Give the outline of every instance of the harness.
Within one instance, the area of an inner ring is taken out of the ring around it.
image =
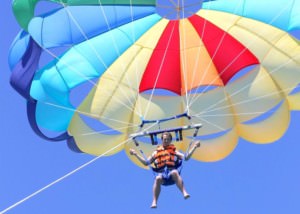
[[[164,178],[167,178],[168,182],[161,185],[170,185],[175,184],[173,180],[169,179],[169,173],[176,168],[180,175],[182,167],[182,160],[176,156],[176,147],[171,143],[168,147],[157,146],[156,150],[157,152],[154,157],[154,163],[153,161],[154,167],[150,166],[155,176],[159,173],[163,175]],[[199,124],[189,125],[185,126],[166,129],[160,129],[153,131],[141,131],[130,135],[130,136],[138,148],[139,144],[136,139],[136,138],[145,136],[149,136],[151,140],[152,145],[158,145],[157,135],[166,132],[175,132],[176,141],[182,141],[183,137],[182,136],[182,131],[191,129],[195,129],[192,140],[189,145],[187,150],[188,152],[193,140],[196,138],[199,128],[203,125]],[[190,121],[191,117],[186,113],[178,115],[169,118],[165,118],[160,120],[142,120],[140,127],[141,130],[145,123],[155,123],[159,125],[162,122],[183,117],[187,117]],[[141,148],[139,151],[146,160],[147,158]],[[149,162],[148,165],[152,165]]]

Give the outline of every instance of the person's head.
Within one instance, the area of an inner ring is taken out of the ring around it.
[[[163,146],[167,146],[171,143],[172,139],[172,137],[171,133],[167,132],[163,132],[161,137]]]

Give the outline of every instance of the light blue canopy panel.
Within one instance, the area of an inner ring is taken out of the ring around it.
[[[100,35],[74,46],[61,56],[59,60],[54,60],[36,73],[30,92],[30,96],[39,101],[36,115],[38,125],[49,130],[57,131],[66,130],[73,113],[72,109],[74,109],[69,102],[70,90],[83,83],[101,76],[110,65],[140,37],[150,28],[162,18],[154,13],[153,15],[134,21],[110,31],[104,33]],[[53,124],[53,118],[61,118]]]
[[[300,0],[262,0],[258,1],[248,0],[218,0],[214,1],[203,3],[203,9],[216,10],[230,13],[258,20],[274,26],[284,30],[285,31],[290,31],[300,29]]]
[[[36,42],[45,48],[58,47],[68,45],[77,44],[89,38],[89,39],[103,33],[120,26],[155,13],[155,7],[147,6],[69,6],[60,9],[50,14],[48,14],[43,17],[35,17],[30,21],[28,30]]]
[[[28,33],[22,30],[23,31],[20,31],[14,40],[10,48],[8,61],[11,71],[15,66],[20,60],[26,51],[28,46],[29,41],[29,37]]]

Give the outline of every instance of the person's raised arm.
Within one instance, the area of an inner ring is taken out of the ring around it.
[[[146,159],[137,153],[134,149],[130,149],[130,154],[136,157],[142,164],[146,166],[153,162],[153,155],[151,156],[147,159]]]
[[[200,145],[200,141],[196,141],[188,152],[186,156],[185,155],[185,159],[186,161],[190,159],[190,158],[193,154],[195,150],[199,147],[200,147],[201,143]]]

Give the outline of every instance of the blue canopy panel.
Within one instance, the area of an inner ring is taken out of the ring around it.
[[[69,6],[58,10],[50,14],[48,14],[43,17],[36,17],[31,20],[29,24],[28,30],[36,42],[45,48],[57,47],[61,46],[77,44],[87,39],[89,39],[115,28],[150,15],[155,13],[155,7],[149,6],[98,6]]]
[[[300,29],[300,1],[298,0],[244,0],[217,0],[209,2],[203,3],[203,9],[216,10],[220,11],[227,12],[245,17],[250,18],[267,23],[281,29],[285,31],[290,31]]]
[[[36,73],[32,85],[30,92],[31,97],[38,100],[36,114],[37,122],[39,126],[54,131],[59,131],[66,130],[76,107],[71,106],[69,99],[70,91],[77,86],[92,79],[100,77],[113,62],[150,28],[162,18],[158,15],[154,14],[143,18],[114,29],[74,46],[61,56],[59,60],[54,60]]]
[[[27,32],[22,30],[23,31],[20,31],[14,40],[10,48],[9,53],[8,61],[10,68],[11,72],[13,69],[16,65],[21,59],[25,53],[27,49],[30,37]]]

